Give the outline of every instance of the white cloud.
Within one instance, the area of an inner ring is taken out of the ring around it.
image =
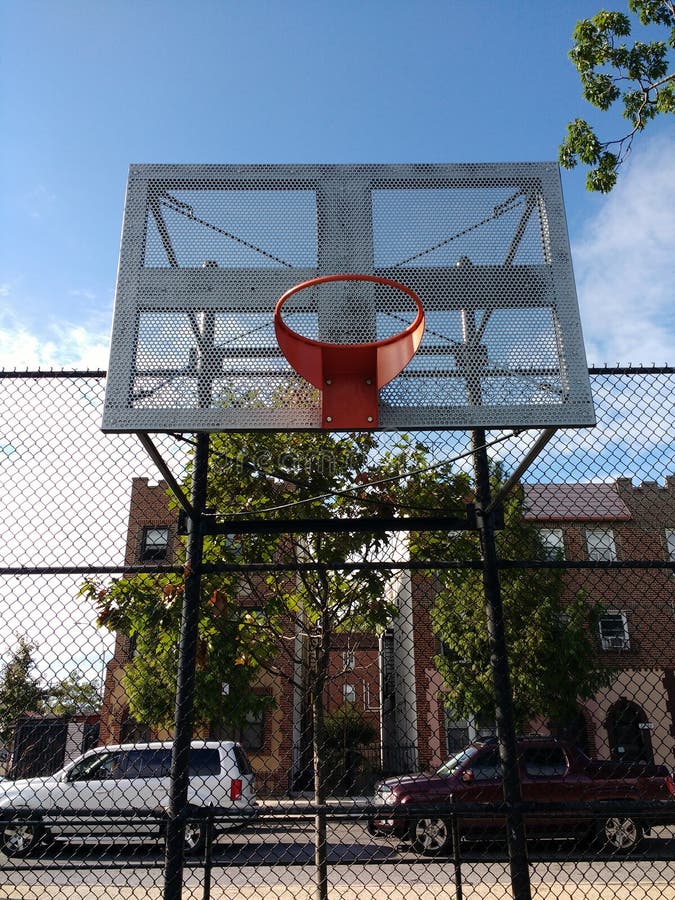
[[[87,300],[92,301],[96,299],[96,293],[91,290],[83,288],[84,289],[72,289],[68,291],[69,296],[77,298],[81,298]]]
[[[133,434],[103,434],[100,429],[104,387],[104,379],[28,378],[4,378],[0,395],[0,421],[4,424],[0,446],[0,532],[0,565],[26,571],[0,577],[0,661],[7,658],[19,633],[40,645],[35,658],[44,679],[51,680],[78,666],[88,677],[100,677],[105,660],[111,655],[114,637],[96,627],[94,605],[77,594],[84,575],[43,575],[30,571],[36,567],[123,567],[128,524],[130,491],[133,478],[159,479],[157,469]],[[179,473],[184,470],[186,446],[160,435],[157,441],[165,460]],[[70,325],[63,333],[84,347],[84,336]],[[26,350],[35,346],[30,336],[25,338]]]
[[[573,256],[589,363],[672,364],[675,330],[675,139],[660,137],[644,141],[621,172],[617,186],[586,225],[573,249]]]
[[[108,366],[109,344],[108,334],[95,323],[78,325],[56,320],[44,324],[39,335],[28,329],[9,313],[5,313],[0,319],[0,367],[6,370],[47,369],[51,368],[104,369]]]

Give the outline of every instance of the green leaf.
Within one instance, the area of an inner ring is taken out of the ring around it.
[[[588,166],[587,185],[589,190],[607,193],[616,185],[618,167],[629,151],[634,136],[658,115],[674,112],[672,76],[668,74],[670,63],[668,48],[675,49],[675,6],[664,0],[629,0],[630,11],[638,15],[642,26],[655,26],[666,30],[665,39],[645,41],[638,39],[630,46],[619,41],[631,35],[631,21],[624,13],[602,10],[592,17],[578,21],[573,33],[573,44],[569,57],[579,73],[584,99],[604,112],[621,98],[623,105],[623,115],[632,125],[631,131],[614,139],[600,140],[593,129],[583,120],[576,119],[568,125],[567,136],[560,146],[558,158],[563,168],[572,168],[580,162]],[[618,152],[610,151],[613,146]]]

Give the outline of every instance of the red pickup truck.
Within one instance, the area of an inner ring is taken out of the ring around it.
[[[633,849],[653,824],[675,824],[675,785],[667,767],[650,764],[592,760],[574,746],[549,738],[531,737],[518,740],[519,767],[528,836],[568,837],[585,833],[598,838],[610,849],[624,851]],[[368,827],[371,834],[393,835],[412,844],[416,851],[428,855],[446,854],[452,847],[451,819],[443,813],[455,803],[460,833],[477,836],[500,830],[504,833],[505,813],[496,807],[504,801],[501,765],[496,739],[474,743],[448,760],[434,773],[392,777],[376,785],[375,807],[383,807],[369,817]],[[430,804],[429,814],[424,812],[424,804]]]

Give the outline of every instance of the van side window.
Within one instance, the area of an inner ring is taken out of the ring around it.
[[[123,778],[129,779],[142,778],[162,778],[169,777],[171,764],[171,750],[164,748],[130,749],[124,753]]]
[[[221,770],[220,755],[218,748],[194,748],[190,749],[189,770],[190,776],[198,776],[219,775]]]

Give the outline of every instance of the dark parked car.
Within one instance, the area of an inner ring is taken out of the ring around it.
[[[524,802],[547,804],[546,814],[531,814],[525,818],[528,836],[546,835],[558,837],[590,833],[615,850],[627,851],[635,847],[654,822],[675,824],[675,785],[666,767],[648,764],[592,760],[575,747],[553,739],[532,737],[518,740],[519,767]],[[461,834],[479,835],[504,830],[504,814],[490,809],[490,805],[503,802],[503,779],[497,743],[492,740],[473,744],[449,759],[435,773],[393,777],[376,785],[375,805],[384,807],[369,818],[368,828],[372,834],[393,835],[404,841],[410,841],[417,851],[427,855],[446,854],[452,847],[451,804],[478,804],[486,807],[458,817]],[[637,810],[639,801],[659,801],[651,811]],[[598,812],[597,804],[610,802],[616,805],[616,811]],[[418,810],[426,804],[434,805],[428,816]],[[571,804],[568,810],[556,804]]]

